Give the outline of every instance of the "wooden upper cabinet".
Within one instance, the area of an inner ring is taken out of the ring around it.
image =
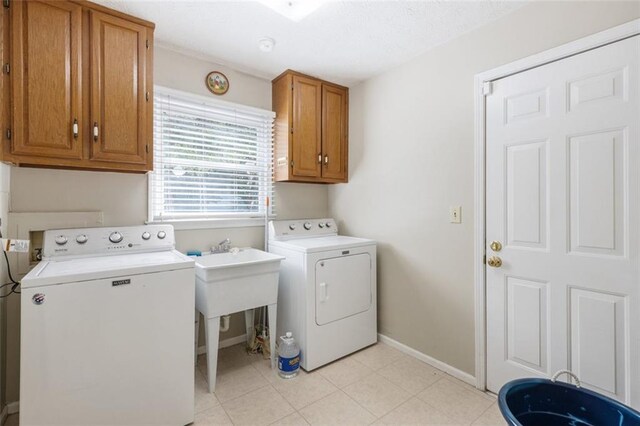
[[[12,125],[10,121],[10,87],[9,89],[10,82],[9,75],[4,72],[0,72],[0,140],[4,141],[6,130],[11,128]],[[9,55],[10,49],[8,45],[10,39],[9,32],[9,10],[3,6],[0,10],[0,60],[2,64],[7,64],[10,60]],[[0,149],[0,161],[4,161],[5,156],[4,149]],[[7,150],[11,148],[8,144],[4,144]]]
[[[317,80],[293,75],[293,109],[292,134],[292,175],[302,177],[319,177],[321,173],[320,159],[322,148],[321,124],[322,116],[322,84]]]
[[[348,90],[342,87],[326,84],[322,84],[322,142],[323,162],[322,177],[329,179],[334,179],[342,181],[347,179],[347,140],[348,98]]]
[[[147,129],[147,102],[145,94],[146,56],[147,30],[144,26],[100,12],[90,11],[91,37],[91,114],[92,140],[91,159],[121,163],[145,164],[147,160],[148,139],[146,135]]]
[[[79,5],[65,1],[39,1],[11,2],[11,51],[12,105],[11,154],[72,159],[81,159],[83,136],[78,126],[82,115],[81,90],[81,37],[82,9]]]
[[[10,46],[10,96],[3,96],[2,107],[10,111],[10,129],[3,130],[3,160],[19,165],[116,171],[144,172],[152,169],[152,140],[153,36],[154,24],[86,1],[78,0],[9,0],[10,41],[2,47]]]
[[[347,140],[348,128],[348,88],[340,86],[292,71],[288,70],[273,81],[272,92],[273,108],[276,113],[274,137],[274,173],[276,181],[320,183],[329,183],[348,182],[348,144]]]

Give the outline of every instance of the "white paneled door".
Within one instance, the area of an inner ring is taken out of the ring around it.
[[[640,36],[636,36],[495,81],[486,102],[487,328],[487,388],[496,393],[505,382],[516,378],[536,376],[546,377],[561,369],[569,369],[578,375],[586,387],[640,408],[640,276],[639,272],[640,192]]]

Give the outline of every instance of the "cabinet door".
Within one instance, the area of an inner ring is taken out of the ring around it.
[[[82,7],[67,1],[26,1],[12,3],[11,11],[12,31],[12,103],[13,121],[11,153],[17,155],[38,156],[71,159],[82,159],[82,131],[74,132],[74,128],[80,129],[81,107],[81,35]]]
[[[343,180],[347,180],[347,137],[348,103],[348,92],[346,88],[323,84],[322,89],[322,151],[323,155],[322,176],[324,178]]]
[[[113,16],[91,10],[91,96],[91,160],[97,160],[124,163],[143,164],[147,162],[147,102],[145,98],[146,82],[146,49],[147,31],[144,26]]]
[[[317,80],[294,75],[293,80],[293,124],[292,145],[293,175],[304,177],[321,177],[321,165],[319,159],[321,152],[321,140],[322,84]]]

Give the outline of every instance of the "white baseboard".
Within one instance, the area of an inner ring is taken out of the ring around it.
[[[391,338],[381,334],[378,334],[378,340],[404,353],[430,365],[458,379],[475,387],[476,385],[476,380],[474,376],[447,364],[430,356],[420,352]]]
[[[236,345],[242,343],[246,342],[247,338],[246,333],[241,335],[237,336],[227,339],[220,341],[218,347],[220,349]],[[199,346],[197,351],[198,355],[206,354],[206,347],[207,346],[203,345]]]
[[[14,401],[16,402],[11,402],[7,404],[7,414],[9,415],[14,414],[19,412],[19,401]]]

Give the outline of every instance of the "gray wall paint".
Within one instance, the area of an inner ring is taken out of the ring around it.
[[[26,168],[11,168],[10,209],[14,212],[103,211],[105,226],[143,224],[147,217],[147,175]],[[205,87],[204,80],[207,73],[213,70],[220,70],[226,74],[231,83],[229,92],[219,99],[271,110],[271,82],[247,75],[225,67],[163,49],[157,48],[155,52],[155,84],[215,98]],[[275,197],[278,219],[305,217],[326,217],[328,210],[327,186],[278,183],[275,188]],[[183,251],[190,249],[208,250],[212,245],[229,236],[235,246],[264,248],[264,227],[259,227],[193,230],[176,231],[177,249]],[[19,397],[19,298],[12,295],[7,304],[7,401],[17,401]],[[244,315],[237,314],[232,317],[231,329],[220,336],[221,340],[244,334]]]
[[[330,211],[346,234],[373,238],[379,241],[378,277],[379,332],[468,373],[474,374],[473,206],[474,169],[473,112],[473,78],[475,74],[637,18],[640,14],[640,2],[533,2],[505,17],[426,53],[412,61],[369,80],[350,90],[350,183],[329,187]],[[450,224],[448,217],[449,206],[462,205],[462,224]]]

